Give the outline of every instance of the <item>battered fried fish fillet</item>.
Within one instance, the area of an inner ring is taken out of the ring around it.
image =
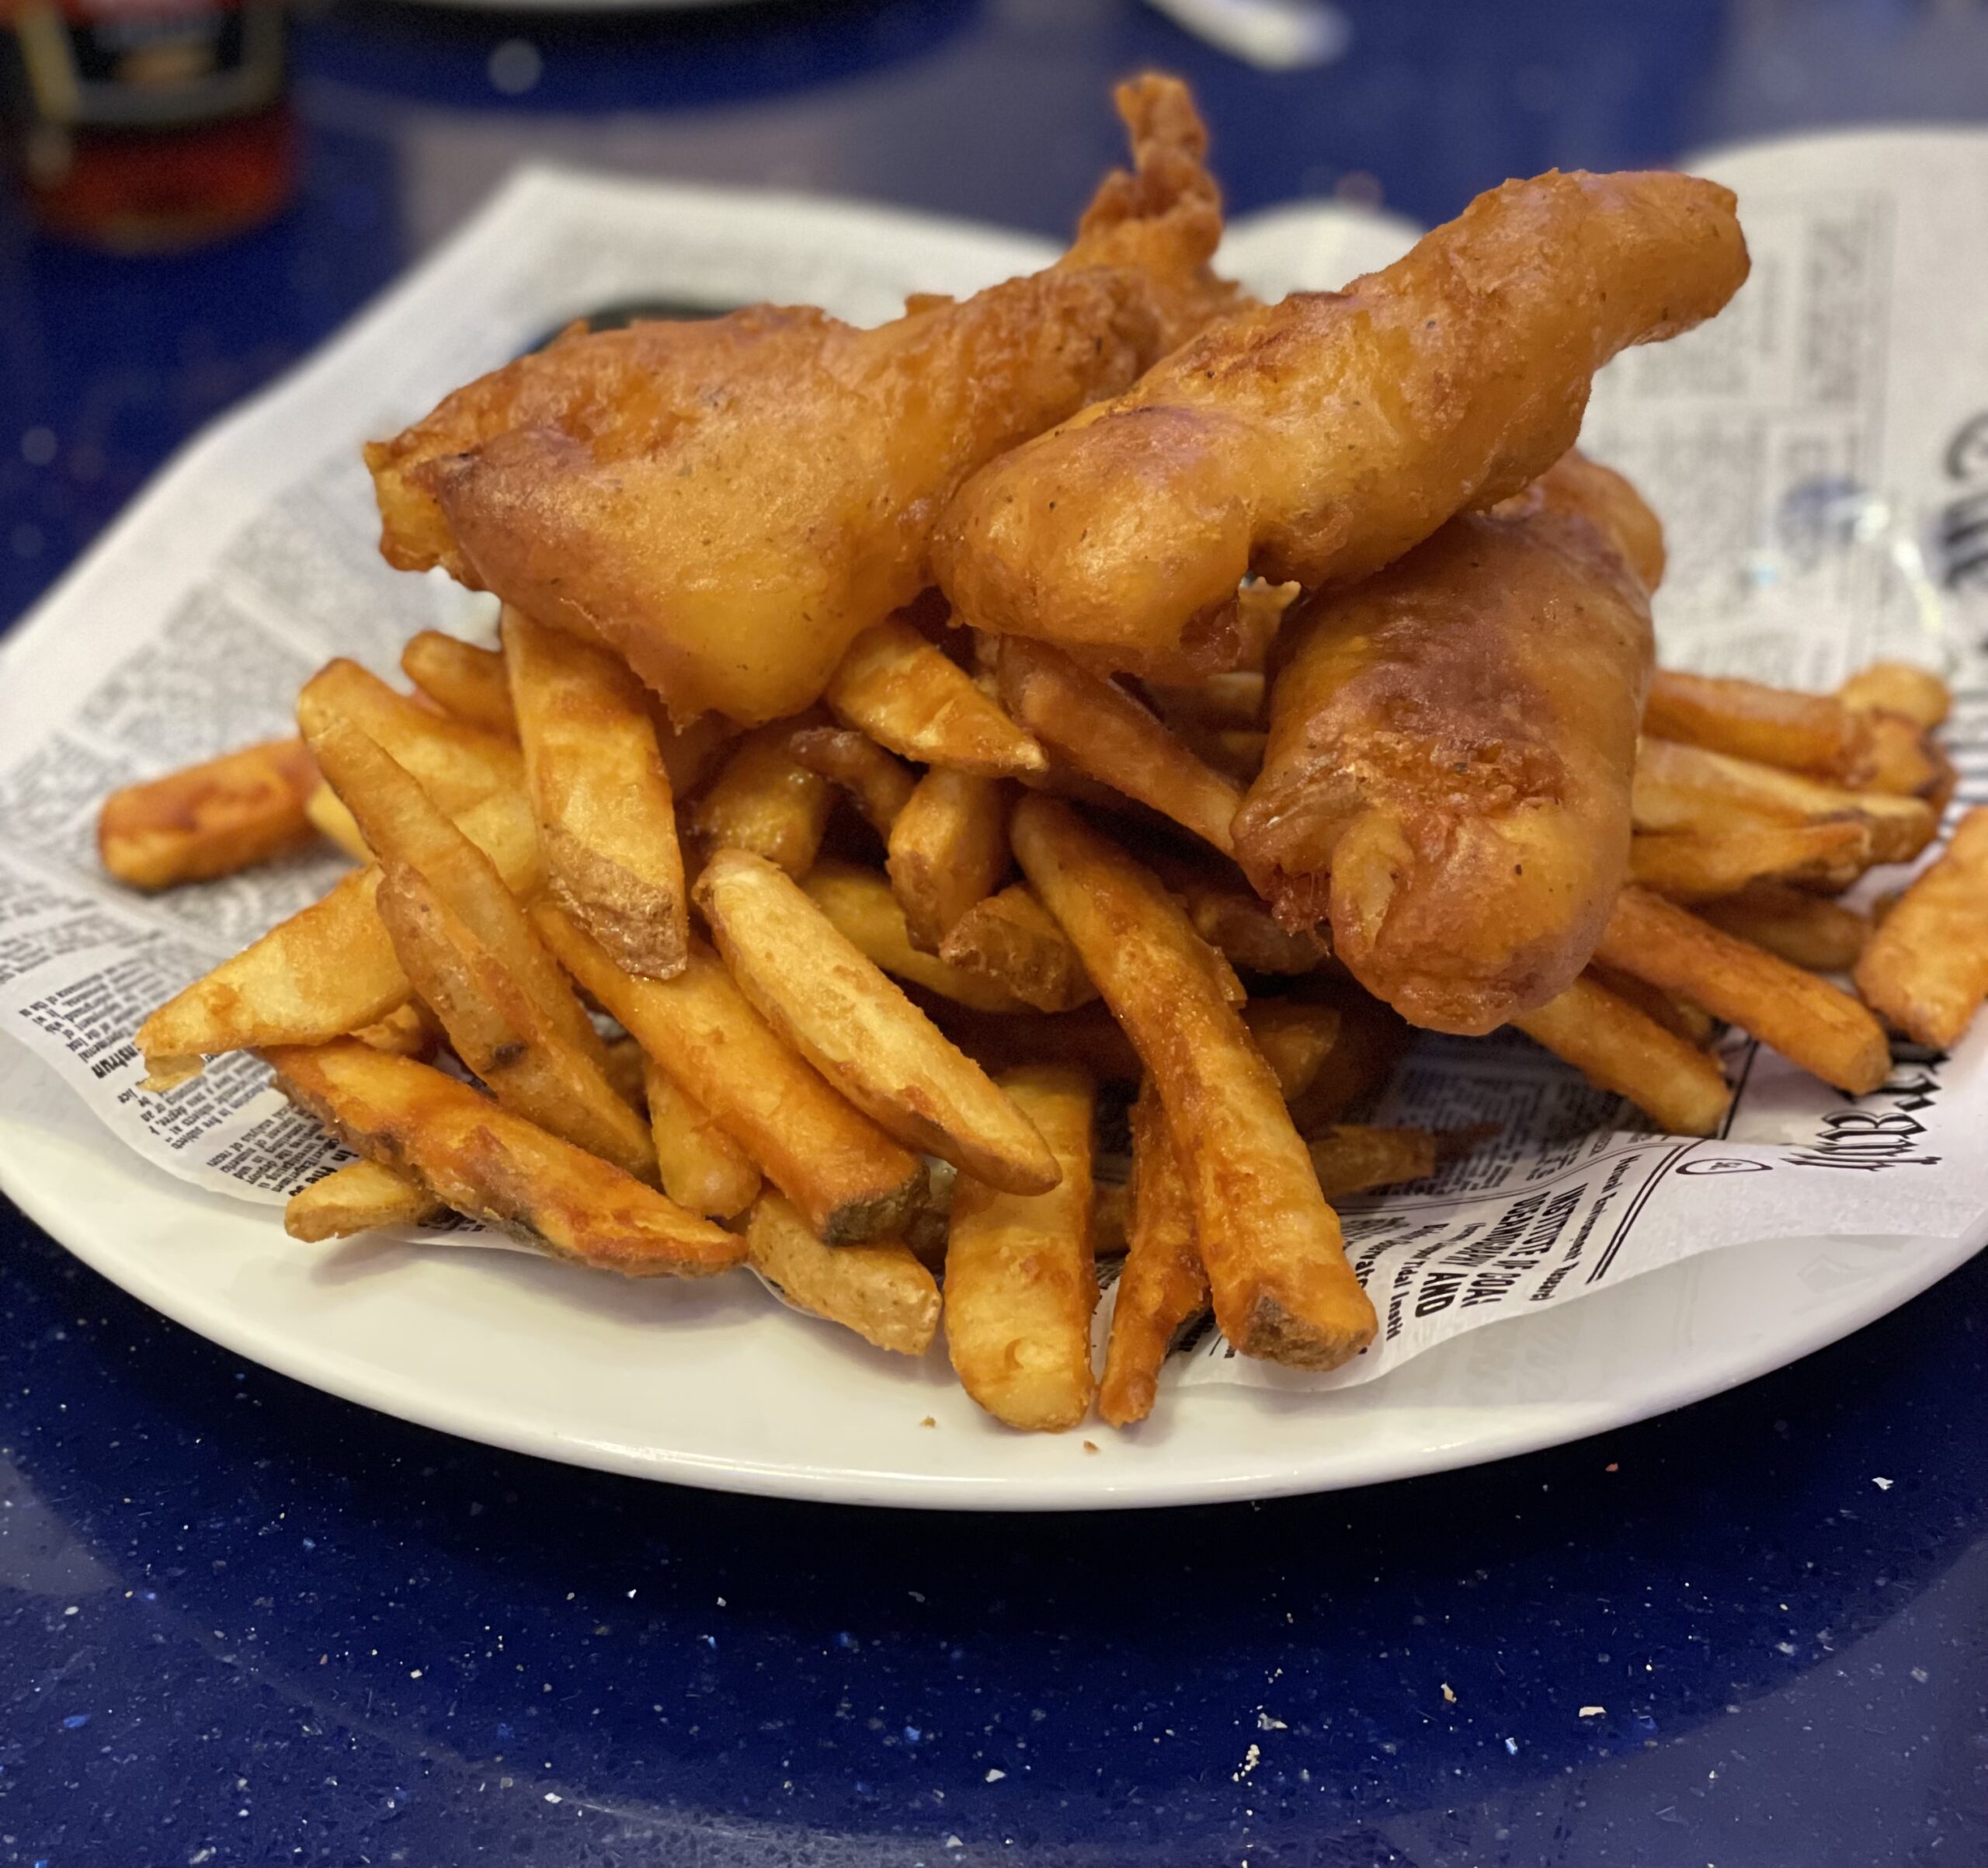
[[[1069,254],[1048,272],[999,285],[963,302],[921,297],[895,322],[862,331],[811,308],[751,308],[721,318],[591,333],[579,329],[459,391],[400,437],[367,449],[384,521],[382,551],[399,568],[440,566],[534,616],[618,649],[681,722],[714,708],[749,724],[790,715],[813,701],[853,636],[913,598],[925,584],[933,518],[970,471],[1103,395],[1114,393],[1231,298],[1207,267],[1221,229],[1218,197],[1200,160],[1206,139],[1183,86],[1151,78],[1123,88],[1119,103],[1134,139],[1137,172],[1108,177]]]
[[[1515,493],[1566,453],[1576,438],[1594,371],[1623,347],[1684,331],[1719,310],[1746,277],[1748,259],[1729,190],[1674,173],[1548,174],[1489,191],[1394,265],[1336,294],[1304,294],[1222,318],[1115,399],[1094,405],[975,475],[943,517],[934,541],[934,569],[961,617],[978,628],[1049,638],[1103,669],[1187,681],[1229,665],[1238,651],[1233,598],[1246,572],[1313,587],[1350,583],[1388,565],[1460,510],[1482,509]]]
[[[1635,746],[1654,658],[1647,590],[1663,564],[1658,524],[1621,476],[1571,454],[1534,487],[1487,513],[1459,516],[1408,556],[1355,588],[1313,597],[1292,614],[1290,658],[1274,683],[1266,762],[1233,823],[1236,856],[1286,925],[1306,927],[1329,915],[1334,951],[1365,987],[1418,1025],[1459,1034],[1480,1035],[1555,997],[1587,965],[1627,871]]]

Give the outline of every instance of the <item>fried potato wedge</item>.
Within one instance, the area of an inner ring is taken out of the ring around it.
[[[520,978],[502,954],[482,941],[422,871],[398,861],[389,864],[377,899],[380,912],[409,981],[440,1021],[457,1054],[504,1106],[551,1133],[652,1184],[659,1176],[648,1125],[610,1082],[604,1048],[588,1028],[592,1044],[576,1044],[565,1028],[564,1008],[540,1003],[542,982]],[[574,1013],[580,1010],[562,978],[558,982]],[[518,910],[525,936],[538,945]]]
[[[317,832],[353,860],[363,864],[371,861],[371,854],[351,814],[328,785],[320,781],[310,791],[303,807],[306,818]]]
[[[625,1028],[674,1081],[685,1087],[767,1178],[801,1210],[812,1230],[832,1244],[853,1244],[899,1234],[920,1209],[927,1188],[925,1165],[839,1094],[753,1010],[716,955],[694,938],[684,972],[665,982],[626,974],[582,931],[550,902],[533,908],[533,925],[567,970]]]
[[[411,774],[359,729],[339,722],[318,736],[321,765],[381,856],[384,874],[375,903],[410,985],[440,1020],[457,1054],[507,1108],[640,1178],[653,1179],[657,1167],[648,1126],[607,1080],[605,1045],[494,864],[440,810]]]
[[[1336,1367],[1373,1340],[1374,1310],[1347,1263],[1337,1219],[1319,1191],[1315,1173],[1272,1072],[1222,991],[1214,955],[1154,875],[1084,825],[1066,805],[1032,795],[1018,805],[1011,830],[1017,857],[1039,897],[1064,928],[1157,1085],[1187,1180],[1218,1322],[1239,1351],[1303,1367]]]
[[[308,682],[299,694],[296,715],[304,739],[314,747],[321,733],[340,721],[365,733],[413,775],[444,813],[454,817],[498,791],[523,791],[523,759],[515,741],[440,713],[396,691],[358,664],[341,658],[328,663]]]
[[[766,1192],[756,1202],[746,1231],[747,1262],[793,1306],[850,1329],[878,1348],[912,1356],[924,1354],[937,1334],[940,1310],[940,1292],[933,1275],[902,1241],[831,1247],[816,1237],[796,1207],[778,1193]]]
[[[395,1167],[363,1157],[342,1167],[290,1196],[285,1206],[284,1227],[289,1236],[309,1243],[437,1219],[447,1210],[443,1203],[419,1181]]]
[[[718,777],[692,808],[692,826],[707,851],[739,847],[762,856],[797,878],[805,875],[818,851],[834,798],[828,781],[794,758],[790,727],[777,723],[749,733],[737,743]]]
[[[1808,970],[1819,972],[1847,972],[1855,966],[1872,930],[1869,917],[1839,903],[1774,882],[1762,882],[1723,899],[1698,903],[1694,911],[1715,927]]]
[[[395,1055],[425,1058],[431,1055],[446,1038],[446,1034],[433,1014],[417,1002],[411,1000],[378,1021],[353,1031],[349,1035],[372,1048]]]
[[[745,851],[718,851],[700,876],[695,893],[727,965],[749,1001],[836,1087],[900,1142],[941,1157],[1005,1191],[1041,1193],[1056,1185],[1056,1160],[1024,1115],[836,927],[820,908],[775,865]]]
[[[1145,1068],[1131,1039],[1106,1006],[1094,1000],[1071,1011],[1055,1014],[989,1014],[923,993],[916,1001],[951,1041],[989,1072],[998,1073],[1031,1063],[1065,1061],[1082,1067],[1098,1080],[1138,1083]],[[1322,1063],[1309,1034],[1272,1028],[1292,1015],[1281,1000],[1261,1000],[1239,1007],[1246,1028],[1277,1080],[1280,1094],[1309,1104],[1319,1095],[1326,1074],[1348,1070],[1344,1028],[1338,1030]],[[1343,1017],[1337,1008],[1322,1006],[1315,1009],[1326,1017]]]
[[[886,972],[986,1012],[1023,1013],[1031,1008],[987,972],[959,967],[935,955],[915,948],[909,941],[904,909],[883,875],[854,865],[824,858],[818,863],[801,885],[832,925],[865,956]]]
[[[224,876],[308,843],[315,832],[304,806],[318,781],[315,764],[301,740],[294,738],[255,745],[118,790],[106,798],[99,812],[96,835],[99,857],[108,874],[130,886],[149,891]]]
[[[1211,729],[1263,730],[1268,725],[1269,685],[1261,670],[1239,670],[1213,675],[1199,684],[1189,685],[1147,684],[1147,690],[1164,718],[1177,729],[1183,723],[1194,723]]]
[[[1011,871],[1006,828],[1008,792],[999,781],[937,767],[927,772],[897,816],[888,840],[887,868],[892,886],[905,910],[908,932],[913,945],[937,953],[951,929],[971,907],[993,892]]]
[[[1340,1024],[1332,1052],[1304,1095],[1291,1100],[1291,1118],[1302,1136],[1321,1132],[1375,1098],[1388,1081],[1413,1038],[1413,1030],[1390,1007],[1355,988],[1327,1000],[1340,1012]]]
[[[1585,974],[1555,999],[1513,1021],[1517,1028],[1576,1069],[1596,1087],[1625,1097],[1668,1133],[1708,1136],[1718,1133],[1730,1105],[1732,1093],[1716,1061]]]
[[[1939,676],[1912,665],[1895,662],[1879,662],[1871,664],[1844,682],[1837,692],[1843,704],[1856,710],[1889,712],[1903,715],[1924,730],[1943,723],[1951,711],[1952,696],[1947,684]]]
[[[1871,733],[1868,718],[1835,696],[1803,694],[1747,680],[1658,669],[1653,678],[1644,715],[1645,732],[1664,740],[1691,744],[1768,765],[1844,781],[1854,781],[1871,757]]]
[[[1232,851],[1230,824],[1243,799],[1242,786],[1197,757],[1163,722],[1120,686],[1090,671],[1051,645],[1012,635],[1002,642],[998,666],[1002,698],[1012,715],[1079,771],[1162,813],[1226,854]]]
[[[1295,999],[1267,998],[1253,1001],[1242,1009],[1242,1017],[1252,1038],[1271,1067],[1287,1103],[1302,1097],[1309,1091],[1337,1047],[1342,1021],[1341,1013],[1336,1006]]]
[[[509,609],[502,617],[504,652],[531,798],[552,893],[628,971],[663,978],[682,969],[689,940],[686,892],[672,790],[641,685],[619,659]]]
[[[517,729],[504,656],[500,651],[477,646],[440,631],[420,631],[404,645],[399,662],[402,671],[422,694],[447,714],[486,732],[515,738]]]
[[[1034,775],[1048,769],[1042,747],[955,663],[902,616],[893,616],[856,637],[829,682],[823,698],[838,719],[893,752],[918,762],[986,777]]]
[[[1966,1029],[1988,990],[1988,809],[1976,808],[1964,816],[1945,851],[1911,885],[1872,934],[1855,969],[1855,983],[1866,1002],[1917,1042],[1942,1050],[1952,1048]]]
[[[707,1275],[729,1269],[745,1258],[746,1241],[672,1202],[633,1177],[547,1133],[458,1080],[413,1060],[389,1056],[349,1040],[313,1047],[274,1047],[263,1052],[284,1092],[358,1153],[408,1175],[449,1208],[502,1230],[554,1256],[631,1276]]]
[[[1322,1192],[1328,1199],[1339,1198],[1384,1187],[1423,1179],[1434,1172],[1439,1159],[1438,1137],[1431,1131],[1417,1128],[1347,1125],[1333,1126],[1309,1139],[1308,1146]]]
[[[1871,753],[1856,779],[1860,788],[1934,800],[1948,777],[1951,768],[1939,750],[1928,743],[1927,730],[1902,713],[1872,711],[1864,715],[1871,735]],[[1943,808],[1944,798],[1934,803],[1935,810]]]
[[[1093,1084],[1085,1073],[1068,1066],[1037,1066],[1007,1073],[1000,1080],[1003,1091],[1044,1139],[1058,1175],[1048,1190],[1030,1194],[998,1188],[962,1169],[954,1188],[945,1266],[945,1327],[949,1355],[964,1390],[978,1404],[1009,1426],[1027,1431],[1061,1431],[1077,1424],[1088,1411],[1094,1390],[1090,1325],[1097,1297],[1092,1244]]]
[[[1068,1011],[1096,1000],[1098,993],[1066,936],[1025,885],[1018,882],[978,902],[954,923],[940,946],[940,957],[950,968],[969,972],[1033,1009],[1044,1012]]]
[[[1746,941],[1736,938],[1665,899],[1632,886],[1623,889],[1596,953],[1603,963],[1682,995],[1768,1045],[1823,1080],[1852,1094],[1865,1094],[1882,1083],[1889,1067],[1889,1052],[1882,1028],[1865,1007],[1826,982]]]
[[[898,816],[916,790],[919,774],[864,733],[852,729],[817,727],[796,731],[790,742],[793,756],[799,763],[848,791],[866,819],[881,837],[888,838]]]
[[[747,1155],[702,1105],[652,1059],[647,1059],[645,1076],[645,1099],[662,1188],[679,1206],[714,1219],[730,1219],[746,1209],[761,1191],[761,1174]]]
[[[1209,1306],[1209,1285],[1195,1237],[1191,1206],[1157,1093],[1149,1078],[1131,1111],[1131,1211],[1125,1261],[1117,1282],[1098,1403],[1100,1416],[1114,1427],[1124,1428],[1149,1417],[1155,1404],[1159,1376],[1173,1340],[1184,1325]]]
[[[1733,894],[1756,882],[1771,880],[1806,881],[1827,885],[1844,875],[1860,873],[1872,860],[1873,837],[1868,824],[1851,819],[1797,824],[1743,822],[1719,833],[1684,830],[1636,835],[1631,842],[1629,871],[1631,881],[1671,899],[1688,903],[1705,901]]]
[[[1277,976],[1295,976],[1317,970],[1329,956],[1329,944],[1317,928],[1287,930],[1279,924],[1268,904],[1251,890],[1194,882],[1175,890],[1197,934],[1239,970]]]
[[[315,1044],[342,1036],[386,1017],[407,1000],[411,988],[374,905],[380,872],[371,868],[347,874],[327,894],[189,986],[146,1017],[135,1038],[148,1066],[147,1088],[162,1091],[198,1073],[204,1056],[275,1044]]]
[[[1686,998],[1599,963],[1591,963],[1585,976],[1618,998],[1623,1000],[1663,1028],[1701,1050],[1708,1048],[1717,1035],[1719,1023],[1709,1013]]]
[[[1639,748],[1632,810],[1636,830],[1728,830],[1736,814],[1784,823],[1811,824],[1834,819],[1865,823],[1871,830],[1874,862],[1910,861],[1930,842],[1937,829],[1938,815],[1924,800],[1880,792],[1852,791],[1757,762],[1646,736]]]

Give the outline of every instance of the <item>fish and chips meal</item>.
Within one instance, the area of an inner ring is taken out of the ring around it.
[[[1594,374],[1614,355],[1713,318],[1747,277],[1733,195],[1680,173],[1548,174],[1489,190],[1394,264],[1345,287],[1261,304],[1212,270],[1222,221],[1201,122],[1182,84],[1148,75],[1120,89],[1133,166],[1108,176],[1055,264],[964,299],[915,296],[897,321],[861,330],[805,305],[561,334],[367,450],[391,565],[445,572],[502,605],[492,642],[424,631],[405,645],[405,690],[340,659],[302,687],[296,734],[120,791],[101,812],[103,865],[136,889],[200,882],[327,839],[353,861],[328,892],[153,1011],[137,1035],[154,1091],[246,1049],[353,1155],[292,1197],[287,1228],[311,1241],[464,1216],[561,1260],[631,1277],[752,1271],[788,1304],[909,1356],[943,1340],[965,1393],[1013,1428],[1145,1419],[1169,1352],[1211,1320],[1236,1354],[1326,1371],[1374,1341],[1376,1313],[1345,1251],[1336,1202],[1424,1182],[1484,1132],[1375,1125],[1372,1106],[1413,1033],[1520,1033],[1667,1132],[1718,1135],[1733,1099],[1718,1043],[1734,1027],[1849,1096],[1885,1080],[1892,1040],[1951,1048],[1988,992],[1988,813],[1972,813],[1880,915],[1861,879],[1933,850],[1956,779],[1935,738],[1949,696],[1924,670],[1881,663],[1823,695],[1656,668],[1650,604],[1665,566],[1662,527],[1631,484],[1576,448]],[[1092,1353],[1100,1260],[1122,1259],[1101,1370]]]

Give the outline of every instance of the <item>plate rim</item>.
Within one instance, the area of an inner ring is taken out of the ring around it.
[[[1514,1411],[1507,1430],[1461,1443],[1428,1440],[1415,1449],[1339,1454],[1298,1459],[1271,1473],[1247,1469],[1179,1478],[1148,1468],[1135,1486],[1101,1470],[1087,1489],[985,1473],[948,1476],[764,1461],[743,1463],[673,1448],[620,1444],[532,1424],[526,1418],[472,1417],[431,1383],[405,1376],[396,1386],[341,1352],[295,1334],[272,1338],[234,1313],[221,1298],[148,1268],[120,1248],[130,1242],[98,1233],[85,1209],[64,1209],[57,1186],[40,1182],[9,1125],[0,1122],[0,1189],[47,1237],[130,1296],[229,1353],[358,1407],[477,1445],[621,1477],[747,1496],[891,1510],[1011,1512],[1149,1510],[1248,1503],[1342,1491],[1494,1463],[1585,1439],[1687,1407],[1804,1359],[1912,1301],[1988,1246],[1988,1217],[1955,1240],[1916,1239],[1923,1249],[1878,1290],[1863,1288],[1854,1300],[1816,1310],[1792,1336],[1761,1336],[1692,1364],[1686,1379],[1652,1384],[1624,1398],[1561,1399],[1550,1408]],[[1197,1406],[1243,1404],[1260,1390],[1197,1389]],[[179,1185],[158,1167],[131,1157],[127,1164],[140,1178]],[[10,1039],[63,1095],[73,1095],[42,1059]],[[270,1226],[280,1224],[274,1206],[260,1209]],[[101,1130],[102,1144],[116,1149],[116,1137]]]

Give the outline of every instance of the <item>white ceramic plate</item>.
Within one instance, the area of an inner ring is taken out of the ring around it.
[[[920,1365],[872,1350],[843,1331],[778,1310],[751,1281],[631,1283],[513,1254],[354,1243],[335,1248],[298,1246],[283,1234],[279,1212],[202,1193],[151,1167],[119,1145],[37,1059],[0,1040],[0,1188],[75,1254],[138,1299],[238,1354],[359,1404],[470,1438],[572,1463],[696,1485],[815,1500],[935,1508],[1071,1509],[1208,1502],[1333,1489],[1473,1464],[1566,1442],[1673,1408],[1791,1362],[1896,1307],[1970,1256],[1983,1242],[1785,1242],[1710,1253],[1574,1304],[1478,1330],[1367,1386],[1324,1397],[1213,1387],[1163,1397],[1156,1418],[1137,1430],[1026,1437],[995,1426],[964,1397],[937,1351]]]

